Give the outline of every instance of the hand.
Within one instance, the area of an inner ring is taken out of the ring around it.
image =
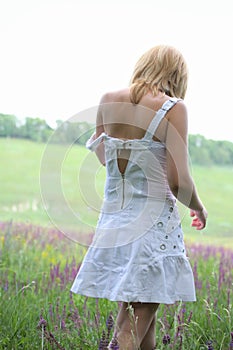
[[[193,217],[192,223],[191,226],[196,228],[197,230],[201,230],[205,228],[206,224],[206,222],[208,214],[204,206],[202,210],[190,210],[190,216]]]

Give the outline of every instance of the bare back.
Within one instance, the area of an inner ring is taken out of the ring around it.
[[[161,93],[159,95],[155,96],[149,93],[143,97],[138,105],[132,104],[130,98],[129,89],[126,89],[107,94],[103,97],[97,119],[97,134],[103,132],[112,137],[122,139],[139,139],[143,138],[148,127],[157,112],[169,97]],[[160,124],[153,139],[158,142],[165,142],[167,126],[167,118],[165,117]],[[127,165],[130,154],[130,150],[124,150],[118,158],[118,167],[123,174]]]
[[[141,100],[139,104],[135,105],[130,101],[129,89],[125,89],[119,91],[105,94],[101,100],[96,122],[96,138],[103,132],[112,137],[123,139],[141,139],[144,135],[150,123],[158,110],[162,107],[163,103],[170,99],[170,97],[161,93],[156,96],[148,93]],[[169,180],[169,184],[172,186],[177,183],[178,179],[177,170],[177,165],[181,173],[183,178],[190,177],[188,166],[188,135],[187,110],[185,104],[180,101],[176,106],[169,111],[160,123],[153,138],[154,141],[166,143],[166,147],[169,151],[167,154],[167,172]],[[128,155],[124,153],[121,160],[119,156],[119,168],[123,173],[126,167]]]
[[[139,139],[143,137],[149,125],[155,114],[162,106],[165,101],[170,98],[162,93],[154,97],[152,94],[148,94],[143,97],[138,105],[134,105],[130,100],[129,88],[115,92],[106,94],[101,102],[104,103],[103,104],[100,110],[101,114],[97,120],[99,126],[102,127],[102,132],[104,132],[110,136],[122,139]],[[161,123],[154,137],[155,142],[156,141],[164,142],[166,137],[167,119],[165,118]]]

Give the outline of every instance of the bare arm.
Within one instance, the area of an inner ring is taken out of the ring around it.
[[[196,187],[190,174],[188,162],[188,130],[187,111],[183,102],[180,102],[168,112],[168,124],[166,140],[167,156],[167,175],[170,188],[175,197],[182,203],[191,209],[190,215],[193,217],[192,225],[199,229],[203,229],[206,224],[207,213],[198,195]]]
[[[95,134],[92,135],[93,140],[94,140],[104,132],[103,120],[102,111],[102,104],[105,103],[105,98],[106,100],[105,94],[101,99],[97,113],[96,124],[96,129]],[[105,153],[104,144],[102,141],[97,147],[95,152],[99,160],[102,165],[105,165]]]

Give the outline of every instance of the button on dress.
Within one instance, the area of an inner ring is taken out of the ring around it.
[[[153,136],[161,121],[169,110],[177,103],[178,99],[172,98],[163,104],[162,108],[156,113],[142,139],[124,140],[108,136],[103,132],[94,142],[87,141],[87,147],[93,152],[101,141],[105,143],[106,179],[103,203],[92,243],[87,252],[71,288],[71,292],[91,297],[108,299],[114,301],[163,303],[170,304],[180,300],[187,301],[196,301],[193,273],[186,253],[183,236],[176,200],[169,187],[166,174],[166,147],[164,143],[153,141]],[[123,150],[128,150],[129,157],[126,168],[123,174],[119,171],[118,160]]]

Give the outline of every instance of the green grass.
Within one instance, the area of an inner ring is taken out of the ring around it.
[[[111,312],[115,321],[119,304],[104,299],[96,300],[92,298],[87,299],[79,295],[70,295],[70,288],[79,265],[85,253],[85,248],[68,240],[58,231],[30,225],[0,223],[0,350],[29,350],[33,349],[50,350],[56,349],[77,350],[104,350],[98,346],[104,330],[107,335],[106,322]],[[191,263],[193,267],[198,301],[194,303],[177,303],[173,305],[160,305],[157,315],[156,336],[158,350],[172,349],[177,350],[199,350],[212,349],[206,345],[212,341],[214,350],[228,350],[233,330],[232,289],[232,251],[216,247],[189,245],[188,249]],[[170,336],[171,344],[163,344],[163,338],[166,334]],[[42,319],[47,323],[44,329],[41,323]],[[59,346],[54,343],[54,339],[58,342]]]
[[[80,230],[84,232],[93,231],[98,217],[105,178],[105,168],[100,166],[94,154],[82,147],[75,145],[71,147],[63,145],[47,145],[19,139],[1,138],[0,143],[0,158],[1,162],[0,183],[0,190],[1,196],[0,205],[1,221],[12,220],[16,222],[20,221],[48,226],[56,226],[64,231],[68,230],[70,235],[75,231]],[[220,245],[233,246],[233,217],[232,213],[233,183],[233,169],[225,167],[201,167],[193,165],[192,170],[200,195],[208,210],[209,216],[207,228],[201,232],[195,231],[190,225],[189,211],[181,207],[182,222],[186,240],[204,243],[212,243]],[[47,211],[43,203],[42,196],[46,203]]]
[[[231,204],[233,196],[233,168],[227,167],[208,167],[192,166],[192,176],[194,177],[198,190],[200,196],[208,211],[208,223],[205,230],[198,232],[194,230],[190,226],[189,212],[186,213],[183,222],[183,227],[187,238],[196,241],[203,243],[208,243],[229,246],[233,246],[233,225],[232,204]]]

